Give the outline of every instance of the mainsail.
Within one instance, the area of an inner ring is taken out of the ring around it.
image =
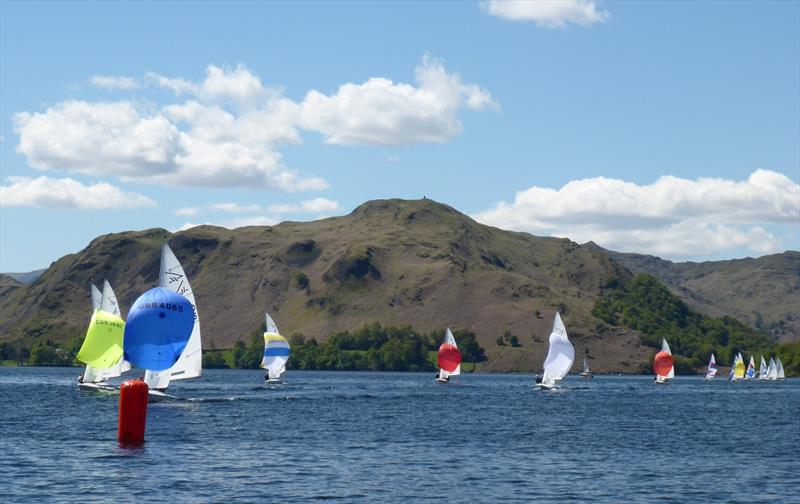
[[[662,339],[662,350],[657,353],[654,358],[653,368],[658,382],[664,382],[674,377],[674,363],[670,348],[666,340],[667,339]]]
[[[776,379],[780,380],[785,379],[785,374],[783,366],[780,357],[777,358],[776,367],[777,367],[776,374]]]
[[[760,358],[760,364],[758,376],[758,379],[767,379],[767,375],[768,371],[767,364],[763,355]]]
[[[567,332],[565,327],[558,312],[556,312],[554,319],[553,327],[549,339],[549,345],[548,354],[544,363],[544,371],[542,379],[542,385],[551,386],[562,379],[569,373],[574,361],[574,349],[568,338]]]
[[[286,369],[286,364],[288,361],[290,353],[290,346],[287,340],[280,334],[276,325],[267,312],[266,317],[266,331],[263,336],[265,345],[263,359],[262,357],[261,367],[267,369],[269,379],[279,379],[282,374]]]
[[[715,361],[715,357],[713,353],[712,352],[711,357],[708,365],[708,369],[705,378],[708,379],[714,378],[717,373],[718,369]]]
[[[445,334],[445,338],[438,351],[437,364],[439,368],[439,378],[444,379],[450,376],[460,374],[461,354],[451,331],[448,327]]]
[[[151,388],[162,389],[166,388],[170,381],[199,377],[202,373],[202,347],[199,317],[197,312],[195,299],[190,284],[180,263],[166,242],[162,247],[161,256],[159,286],[182,296],[188,300],[191,305],[194,316],[194,324],[190,339],[178,361],[170,368],[161,372],[149,368],[145,374],[145,381]]]
[[[777,378],[777,366],[773,358],[771,357],[769,361],[769,363],[766,376],[768,380],[776,380]]]
[[[582,369],[582,373],[587,374],[591,373],[590,372],[588,362],[588,358],[585,356],[584,355]]]

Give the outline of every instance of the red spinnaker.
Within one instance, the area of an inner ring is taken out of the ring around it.
[[[673,366],[673,360],[672,355],[667,352],[662,350],[657,353],[654,359],[653,367],[656,375],[663,376],[667,376]]]
[[[448,343],[444,343],[439,347],[438,356],[438,366],[442,369],[448,372],[454,372],[461,362],[461,355],[457,347]]]

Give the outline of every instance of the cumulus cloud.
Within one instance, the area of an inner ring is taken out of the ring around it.
[[[237,213],[252,213],[261,211],[261,207],[258,205],[241,205],[236,203],[232,203],[221,203],[213,204],[212,207],[213,209],[222,211],[226,212]]]
[[[464,128],[456,113],[464,107],[476,110],[499,107],[488,92],[475,84],[465,84],[458,74],[448,73],[440,60],[425,56],[416,70],[417,86],[395,82],[384,78],[372,78],[361,84],[345,83],[332,95],[326,95],[315,90],[308,92],[300,105],[301,124],[304,128],[321,132],[328,143],[349,145],[362,144],[395,145],[417,143],[440,143],[461,133]]]
[[[334,144],[403,144],[419,142],[444,142],[464,129],[456,114],[463,109],[479,110],[498,107],[488,92],[476,85],[464,83],[458,74],[447,72],[441,61],[425,56],[416,70],[417,85],[395,83],[385,78],[373,78],[362,84],[343,84],[333,96],[311,90],[299,104],[283,96],[279,89],[267,87],[245,67],[227,68],[208,66],[204,80],[197,82],[150,72],[144,78],[149,85],[165,88],[186,100],[157,106],[151,103],[129,100],[109,102],[63,101],[38,112],[19,112],[13,116],[14,129],[20,138],[17,151],[27,157],[30,166],[41,171],[65,171],[95,176],[115,176],[123,180],[176,186],[239,187],[282,190],[288,192],[327,189],[325,179],[302,175],[284,165],[281,146],[302,143],[301,130],[321,132],[326,142]],[[93,76],[93,84],[120,87],[138,84],[132,78]]]
[[[175,213],[176,216],[183,216],[188,217],[195,216],[199,213],[200,209],[197,207],[183,207],[176,210]]]
[[[710,178],[691,180],[670,176],[661,177],[653,184],[641,185],[621,180],[601,177],[572,181],[558,190],[534,186],[517,194],[513,203],[500,202],[493,208],[474,216],[477,220],[494,226],[539,234],[568,237],[579,242],[594,241],[607,248],[629,252],[639,252],[674,258],[711,256],[735,248],[747,248],[760,254],[781,251],[782,243],[763,226],[796,226],[800,218],[800,186],[784,175],[773,171],[758,169],[744,181]]]
[[[549,28],[558,28],[563,27],[568,23],[573,23],[585,26],[606,21],[609,16],[609,12],[597,9],[597,2],[593,0],[491,0],[481,3],[482,9],[490,15],[513,21],[533,21],[537,26]]]
[[[235,229],[240,227],[253,226],[271,226],[276,224],[280,221],[272,216],[258,215],[260,216],[252,216],[242,217],[215,223],[210,222],[200,223],[187,222],[180,226],[176,231],[182,231],[203,225],[212,225],[222,227],[229,229]]]
[[[37,178],[23,177],[8,177],[8,185],[0,186],[0,207],[32,207],[66,209],[85,209],[89,210],[112,209],[144,207],[156,207],[155,202],[142,194],[125,192],[118,188],[107,183],[98,183],[88,186],[71,178],[57,179],[41,176]]]
[[[137,80],[133,77],[113,76],[92,75],[89,80],[92,85],[109,89],[131,90],[138,88],[139,85]]]

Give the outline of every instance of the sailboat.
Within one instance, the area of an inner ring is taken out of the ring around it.
[[[781,380],[785,379],[785,374],[783,366],[780,357],[777,358],[776,367],[776,378],[777,380]]]
[[[589,368],[588,361],[588,357],[584,355],[582,370],[580,374],[581,378],[593,378],[593,376],[590,371]]]
[[[730,376],[730,381],[736,381],[744,379],[745,373],[745,367],[743,359],[741,353],[737,353],[734,359],[733,365],[731,369]]]
[[[124,357],[132,364],[155,374],[164,373],[174,366],[185,351],[193,331],[195,319],[193,305],[184,297],[160,287],[155,287],[142,294],[134,303],[130,310],[124,333]],[[170,397],[160,391],[150,390],[150,398],[159,398]]]
[[[97,391],[106,390],[114,390],[116,386],[106,383],[108,379],[118,377],[125,371],[130,370],[130,364],[122,358],[122,339],[125,324],[120,315],[120,310],[114,293],[108,281],[105,280],[102,294],[95,285],[91,285],[92,304],[94,311],[84,342],[76,357],[80,361],[85,363],[86,367],[78,385],[80,389]]]
[[[549,347],[547,356],[544,365],[544,372],[540,383],[537,383],[537,387],[541,389],[552,389],[557,387],[558,383],[569,373],[574,361],[574,349],[568,338],[566,329],[561,319],[559,312],[556,312],[554,319],[553,327],[549,339]]]
[[[288,342],[284,337],[280,335],[278,328],[268,313],[266,315],[266,331],[263,336],[265,344],[261,367],[268,370],[265,376],[266,383],[271,384],[282,383],[281,375],[285,372],[290,353],[290,346]]]
[[[667,384],[674,376],[674,363],[670,348],[666,340],[662,338],[662,349],[655,355],[654,360],[653,367],[656,377],[655,382],[658,384]]]
[[[751,356],[745,375],[745,379],[749,380],[751,379],[755,379],[756,375],[755,363],[754,358],[755,357]]]
[[[715,357],[712,352],[707,371],[705,378],[707,380],[714,378],[716,376],[718,369],[715,361]]]
[[[773,358],[771,356],[767,370],[766,379],[769,380],[777,380],[777,366]]]
[[[460,366],[462,359],[454,337],[450,329],[447,327],[444,341],[440,346],[438,351],[437,362],[439,369],[436,379],[437,382],[444,383],[448,382],[451,376],[460,375],[461,371]]]
[[[159,287],[184,297],[190,304],[194,319],[194,323],[189,341],[180,357],[170,368],[164,370],[146,369],[144,381],[150,386],[151,395],[159,395],[153,391],[164,391],[172,381],[194,378],[201,376],[202,372],[202,347],[199,317],[193,292],[182,266],[166,242],[162,247],[160,264]]]
[[[760,364],[759,368],[758,377],[759,380],[763,380],[767,379],[767,375],[768,371],[767,364],[763,355],[760,358]]]

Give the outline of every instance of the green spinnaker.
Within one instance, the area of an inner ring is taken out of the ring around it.
[[[95,368],[104,369],[113,367],[123,355],[123,342],[125,323],[120,317],[101,310],[96,310],[91,319],[84,342],[77,355],[78,360]]]

